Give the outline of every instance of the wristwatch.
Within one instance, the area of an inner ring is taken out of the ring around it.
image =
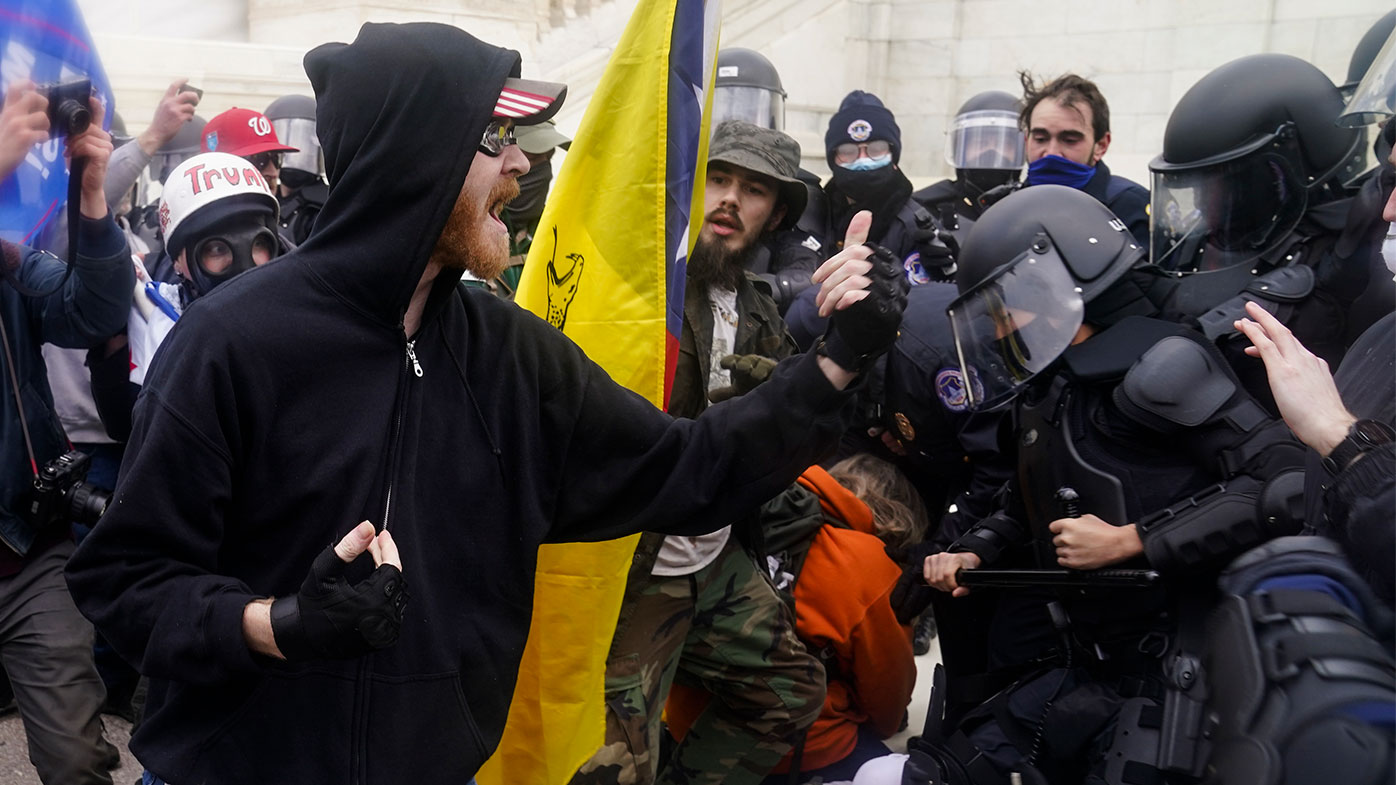
[[[1363,419],[1355,422],[1347,435],[1322,461],[1323,468],[1332,475],[1336,475],[1349,465],[1360,455],[1379,446],[1396,442],[1396,432],[1388,424],[1375,420]]]

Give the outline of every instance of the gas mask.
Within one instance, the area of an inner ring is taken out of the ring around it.
[[[269,261],[277,255],[279,245],[276,235],[261,216],[244,216],[231,216],[215,223],[186,246],[186,262],[194,292],[198,296],[205,295],[237,275]]]

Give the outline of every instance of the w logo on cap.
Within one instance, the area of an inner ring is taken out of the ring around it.
[[[248,118],[247,124],[257,136],[266,136],[272,133],[272,126],[265,116],[258,114]]]

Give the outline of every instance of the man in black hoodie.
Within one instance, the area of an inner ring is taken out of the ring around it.
[[[257,268],[223,285],[189,309],[148,375],[112,508],[68,565],[69,582],[82,610],[152,682],[146,716],[131,749],[154,774],[167,782],[458,783],[469,779],[499,741],[529,624],[538,544],[610,538],[646,529],[693,535],[723,526],[775,494],[827,451],[847,423],[848,384],[894,339],[902,298],[895,271],[876,264],[863,246],[840,253],[816,274],[835,319],[820,351],[784,362],[765,385],[694,420],[674,420],[619,386],[548,323],[484,293],[458,288],[459,269],[487,279],[507,260],[507,231],[497,217],[528,163],[512,142],[511,121],[541,122],[555,112],[565,87],[517,80],[521,58],[446,25],[369,25],[353,44],[326,44],[306,55],[331,190],[313,234],[280,264]]]

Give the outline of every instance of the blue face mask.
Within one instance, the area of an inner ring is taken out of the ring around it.
[[[1078,190],[1083,189],[1096,172],[1096,166],[1087,166],[1057,155],[1048,155],[1029,163],[1026,181],[1027,186],[1050,184],[1067,186]]]
[[[844,168],[851,171],[870,171],[883,168],[891,164],[892,160],[891,153],[876,157],[870,157],[864,156],[859,158],[848,164],[839,164]]]

